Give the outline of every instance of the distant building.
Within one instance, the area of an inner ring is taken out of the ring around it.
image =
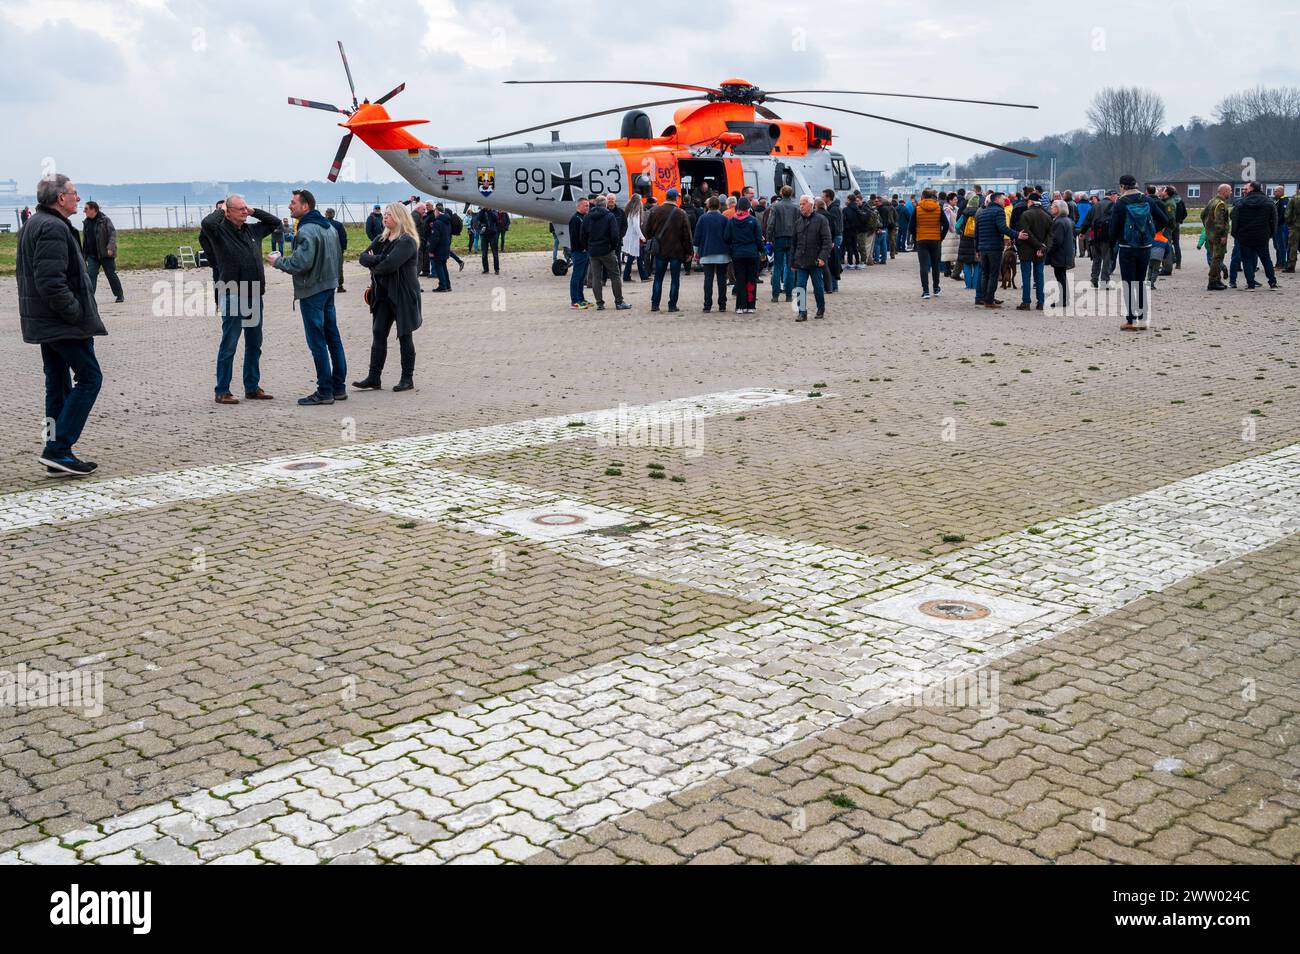
[[[864,195],[879,194],[882,190],[884,179],[884,170],[868,170],[855,166],[852,170],[859,189]]]
[[[17,181],[13,179],[6,180],[0,180],[0,194],[17,194]]]
[[[1156,185],[1174,185],[1185,199],[1194,202],[1208,202],[1219,185],[1226,182],[1233,186],[1234,195],[1241,195],[1247,181],[1248,168],[1239,164],[1225,166],[1188,166],[1152,177],[1150,182]],[[1290,161],[1258,161],[1253,171],[1253,178],[1270,191],[1277,186],[1283,186],[1288,195],[1293,195],[1300,186],[1300,162]]]

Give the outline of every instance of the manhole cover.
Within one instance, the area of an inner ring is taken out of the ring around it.
[[[757,402],[762,401],[770,401],[775,399],[776,395],[756,393],[738,395],[738,399],[745,401]]]
[[[283,464],[282,469],[286,471],[296,472],[316,470],[324,468],[329,466],[329,462],[320,460],[311,460],[307,461],[300,461]]]
[[[965,600],[953,599],[936,599],[923,602],[918,608],[923,613],[932,617],[948,620],[975,620],[984,618],[990,615],[990,609],[978,603]]]
[[[576,514],[560,513],[548,513],[538,515],[531,518],[532,522],[544,526],[571,526],[587,522],[587,518]]]

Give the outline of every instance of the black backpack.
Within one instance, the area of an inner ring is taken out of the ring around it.
[[[164,261],[164,268],[171,270],[177,269],[181,266],[178,257],[174,254],[166,254]]]
[[[464,225],[463,220],[460,215],[454,212],[451,212],[451,235],[461,235]]]

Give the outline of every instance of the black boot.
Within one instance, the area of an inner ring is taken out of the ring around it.
[[[404,375],[393,388],[393,392],[400,392],[410,390],[414,387],[412,379],[409,375]]]
[[[354,388],[365,390],[373,389],[377,390],[382,388],[380,375],[372,371],[363,380],[351,382]]]

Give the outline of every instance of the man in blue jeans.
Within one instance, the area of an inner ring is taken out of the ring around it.
[[[79,438],[102,385],[102,375],[94,352],[93,337],[107,334],[99,315],[76,232],[67,219],[77,211],[79,195],[66,175],[54,174],[41,179],[36,188],[38,207],[20,231],[16,253],[16,271],[20,323],[24,342],[40,344],[45,380],[45,445],[39,459],[50,476],[83,476],[95,472],[97,464],[76,458],[71,449]]]
[[[769,208],[766,217],[766,237],[773,245],[771,272],[771,300],[775,303],[783,291],[787,302],[791,300],[794,278],[789,256],[795,220],[798,215],[798,208],[793,198],[793,188],[788,184],[781,187],[780,196]]]
[[[306,339],[315,365],[317,380],[317,391],[298,400],[299,405],[327,405],[346,399],[346,360],[335,313],[334,297],[341,266],[341,250],[337,234],[330,221],[317,211],[315,198],[307,189],[294,190],[289,206],[290,214],[298,221],[297,236],[293,253],[286,258],[270,253],[266,259],[272,266],[293,276],[294,294],[302,315]]]
[[[798,289],[795,294],[798,311],[795,321],[800,322],[806,321],[808,317],[806,290],[809,276],[812,280],[817,309],[814,319],[825,318],[825,291],[824,282],[825,268],[834,247],[830,224],[825,216],[814,209],[814,199],[809,195],[802,195],[799,202],[799,215],[796,220],[792,237],[791,263],[795,271],[795,281]]]
[[[217,280],[218,302],[221,318],[221,334],[216,364],[215,402],[228,405],[240,403],[230,392],[234,356],[242,333],[244,341],[243,387],[246,400],[269,400],[273,397],[260,387],[260,359],[263,337],[263,302],[265,275],[261,250],[263,239],[282,228],[278,219],[269,213],[249,207],[242,196],[234,194],[227,197],[223,208],[215,210],[201,221],[201,231],[211,255]]]
[[[583,234],[583,224],[590,208],[590,200],[584,197],[577,202],[576,211],[568,223],[568,237],[572,260],[569,286],[572,310],[583,310],[591,307],[591,303],[586,301],[584,296],[585,280],[590,260]]]
[[[684,210],[678,206],[679,192],[674,188],[665,192],[665,201],[654,207],[646,220],[646,239],[655,243],[656,251],[653,262],[653,275],[650,312],[659,312],[665,275],[671,273],[667,308],[667,312],[679,312],[678,303],[682,265],[693,257],[693,239],[690,219]]]

